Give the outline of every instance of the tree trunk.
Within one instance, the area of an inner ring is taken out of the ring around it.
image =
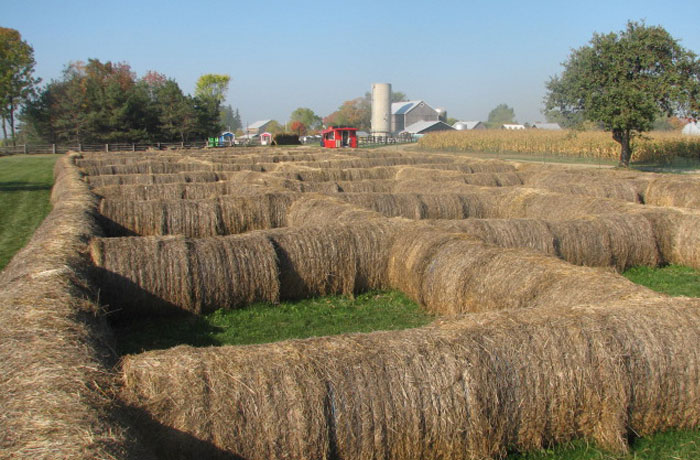
[[[4,116],[2,116],[2,121],[3,137],[3,141],[6,141],[7,139],[7,134],[6,121],[6,117]]]
[[[631,157],[632,152],[631,149],[631,130],[625,130],[619,129],[617,130],[613,130],[613,139],[621,145],[621,149],[619,161],[619,167],[629,168],[629,164]]]
[[[10,102],[9,118],[9,122],[11,131],[12,143],[13,147],[16,146],[15,134],[14,117],[15,106],[13,102]]]

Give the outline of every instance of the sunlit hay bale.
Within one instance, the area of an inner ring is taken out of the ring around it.
[[[633,266],[658,266],[661,260],[651,221],[640,215],[603,215],[589,218],[560,221],[552,221],[528,219],[473,219],[452,221],[446,220],[431,221],[430,224],[445,231],[465,233],[487,243],[506,248],[524,248],[559,257],[567,262],[577,265],[604,267],[612,267],[621,272]]]
[[[442,233],[430,227],[418,226],[414,231],[403,231],[396,238],[389,261],[389,278],[392,286],[401,290],[432,312],[444,315],[451,315],[476,311],[530,307],[565,306],[580,303],[593,303],[619,299],[631,296],[643,297],[655,294],[630,282],[624,278],[611,272],[574,266],[558,259],[522,249],[505,249],[486,244],[463,234]]]
[[[499,196],[494,211],[495,217],[508,218],[538,218],[552,220],[559,220],[583,218],[593,215],[621,213],[627,213],[635,209],[633,204],[621,201],[582,195],[571,195],[528,188],[503,188]]]
[[[149,200],[210,199],[231,195],[243,195],[262,194],[268,192],[283,191],[284,187],[280,187],[258,183],[248,183],[228,180],[224,181],[203,183],[184,183],[137,185],[116,185],[92,188],[95,194],[102,197],[112,199],[123,199],[143,201]]]
[[[199,444],[181,442],[183,432],[229,454],[252,460],[291,458],[398,459],[477,459],[502,457],[511,450],[527,451],[581,438],[617,452],[626,452],[628,431],[646,435],[669,428],[694,428],[700,423],[700,377],[699,370],[700,308],[696,300],[656,298],[650,300],[619,302],[566,309],[521,310],[473,315],[412,330],[336,336],[241,347],[194,348],[184,346],[125,357],[121,364],[122,398],[144,412],[144,429],[160,440],[161,457],[202,458]]]
[[[556,241],[557,255],[572,264],[589,266],[614,267],[617,271],[621,272],[634,266],[643,266],[656,267],[662,261],[652,223],[645,216],[629,214],[622,215],[604,215],[577,220],[563,221],[554,221],[547,223]]]
[[[700,179],[697,177],[692,177],[672,178],[664,176],[649,182],[645,192],[645,200],[646,204],[658,206],[670,206],[700,209]]]
[[[277,170],[270,173],[284,178],[305,181],[316,181],[314,182],[327,181],[362,180],[367,179],[393,179],[396,172],[396,167],[349,168],[345,169],[333,168],[321,169],[317,168],[303,167],[292,165],[285,165]]]
[[[337,198],[348,202],[360,207],[376,211],[387,217],[402,217],[415,220],[426,219],[465,219],[471,217],[484,217],[489,211],[489,207],[494,201],[488,192],[479,191],[479,193],[468,194],[430,193],[348,193],[338,194]]]
[[[274,228],[285,226],[287,210],[295,200],[299,198],[298,194],[286,192],[282,193],[267,193],[257,195],[223,196],[217,199],[201,200],[171,200],[133,201],[126,199],[103,199],[100,206],[100,213],[104,217],[103,224],[108,235],[115,236],[142,235],[183,235],[189,237],[202,237],[242,233],[253,230]]]
[[[552,233],[549,223],[543,220],[529,219],[489,219],[471,218],[460,220],[430,220],[425,222],[445,232],[463,233],[476,238],[486,243],[505,248],[518,248],[531,249],[552,256],[559,256],[556,236]]]
[[[256,233],[247,235],[193,239],[167,236],[163,237],[98,238],[91,241],[90,252],[94,263],[100,270],[101,301],[119,316],[132,317],[168,314],[180,310],[198,313],[210,312],[219,308],[236,308],[258,301],[277,302],[279,298],[279,280],[276,254],[273,246],[265,236]]]
[[[370,290],[387,288],[387,263],[388,253],[397,225],[389,222],[360,222],[351,224],[311,227],[303,227],[266,232],[277,251],[280,275],[280,299],[296,299],[337,294],[349,295]]]
[[[138,174],[106,176],[88,176],[88,183],[93,187],[98,187],[114,185],[141,185],[196,182],[213,182],[227,180],[230,173],[224,172],[203,171],[201,172],[186,172],[174,174]]]
[[[400,181],[411,180],[455,181],[456,180],[460,180],[467,175],[471,172],[464,172],[456,170],[451,170],[429,169],[425,167],[404,167],[397,169],[395,179]]]
[[[341,200],[336,195],[332,196],[327,196],[312,194],[308,194],[295,201],[288,209],[286,218],[288,227],[303,226],[326,225],[334,223],[348,223],[379,219],[383,219],[384,216],[376,212],[359,207]]]
[[[546,171],[538,171],[531,169],[521,174],[524,185],[531,188],[540,188],[560,193],[580,195],[588,195],[632,202],[641,203],[644,188],[638,181],[619,179],[612,175],[604,175],[594,170],[574,171],[568,170]]]
[[[661,257],[663,262],[687,266],[700,270],[700,213],[694,210],[675,208],[668,209],[653,207],[639,211],[643,216],[651,222]]]
[[[178,161],[154,159],[154,160],[128,163],[124,164],[92,167],[88,167],[83,170],[89,176],[147,174],[151,175],[202,172],[216,172],[248,170],[257,171],[261,171],[262,167],[257,164],[228,164],[205,161],[177,160]]]

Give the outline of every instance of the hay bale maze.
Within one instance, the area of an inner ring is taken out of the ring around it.
[[[700,270],[700,211],[697,176],[673,177],[626,171],[517,164],[393,148],[327,153],[315,147],[151,153],[70,154],[57,162],[52,212],[30,242],[0,275],[1,334],[0,365],[0,455],[8,458],[437,459],[485,459],[583,438],[615,451],[626,452],[629,434],[700,427],[700,300],[664,296],[627,281],[618,272],[639,265],[683,264]],[[259,345],[198,348],[183,346],[117,358],[110,321],[244,308],[250,304],[390,288],[400,290],[439,318],[427,326],[411,330],[332,336]]]

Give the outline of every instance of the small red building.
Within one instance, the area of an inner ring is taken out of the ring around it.
[[[326,148],[340,148],[344,147],[357,148],[357,128],[345,127],[334,127],[332,126],[323,131],[322,136],[322,145]]]

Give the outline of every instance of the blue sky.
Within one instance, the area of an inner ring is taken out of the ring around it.
[[[449,116],[464,120],[485,120],[490,110],[502,102],[514,108],[519,122],[540,121],[544,86],[549,77],[559,72],[571,49],[585,45],[596,31],[602,33],[624,29],[627,20],[645,20],[648,25],[662,25],[687,48],[700,54],[700,32],[697,9],[686,3],[669,4],[657,1],[504,1],[498,2],[445,0],[441,2],[389,1],[320,2],[307,0],[254,2],[216,1],[68,1],[0,0],[0,26],[16,28],[35,50],[36,74],[46,82],[59,77],[67,62],[95,58],[128,63],[139,76],[152,69],[175,79],[186,93],[192,93],[197,79],[203,73],[226,73],[232,77],[227,102],[239,109],[244,123],[269,118],[284,122],[296,107],[309,107],[322,117],[332,112],[344,101],[363,95],[374,82],[387,82],[413,99],[422,99],[435,107],[446,107]]]

